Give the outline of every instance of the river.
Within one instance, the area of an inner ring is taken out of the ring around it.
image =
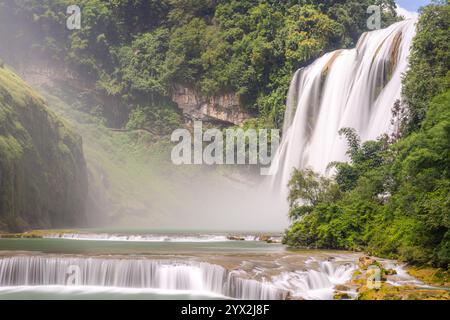
[[[177,231],[91,229],[62,233],[49,232],[41,238],[0,239],[0,299],[194,299],[255,299],[268,300],[291,299],[332,299],[335,286],[346,284],[351,278],[361,254],[342,251],[310,250],[292,250],[279,243],[268,243],[254,233],[185,232]],[[279,242],[279,235],[273,234],[264,238]],[[349,296],[356,297],[355,288],[349,288]]]

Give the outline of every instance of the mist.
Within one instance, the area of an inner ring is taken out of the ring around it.
[[[137,215],[133,214],[124,215],[117,224],[117,226],[158,228],[165,229],[192,230],[273,232],[283,231],[287,226],[287,205],[274,196],[270,190],[266,189],[264,181],[249,183],[234,181],[228,177],[214,171],[205,173],[200,165],[194,177],[179,176],[171,187],[170,196],[156,201],[146,210]],[[148,197],[153,199],[159,195],[167,195],[167,190],[160,189],[154,194]],[[251,179],[244,176],[242,178]]]

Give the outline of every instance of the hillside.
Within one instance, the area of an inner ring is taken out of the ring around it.
[[[4,66],[0,70],[0,230],[7,231],[15,231],[30,228],[42,228],[84,225],[86,221],[85,208],[85,200],[88,194],[86,165],[83,154],[81,138],[70,130],[58,117],[48,110],[43,99],[15,74]]]

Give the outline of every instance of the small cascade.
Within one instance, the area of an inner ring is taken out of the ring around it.
[[[287,291],[280,289],[276,288],[271,282],[262,282],[250,279],[245,279],[240,271],[233,271],[228,274],[227,287],[227,292],[229,292],[231,296],[241,300],[276,300],[285,299],[287,296]]]
[[[144,234],[140,235],[134,234],[119,234],[97,233],[56,233],[54,234],[48,234],[43,236],[43,238],[54,239],[79,240],[94,241],[112,241],[149,242],[189,242],[193,243],[198,242],[224,242],[229,240],[225,235],[210,235],[206,234],[192,235],[184,235]]]
[[[99,233],[73,233],[68,232],[64,233],[49,233],[42,236],[42,238],[49,239],[79,240],[92,241],[102,241],[125,242],[171,242],[178,243],[217,242],[240,241],[258,241],[274,243],[281,243],[282,237],[278,235],[245,235],[235,234],[231,235],[209,234],[187,234],[183,235],[167,234],[121,234]]]
[[[0,258],[0,287],[23,286],[67,286],[72,285],[129,288],[141,288],[173,290],[184,290],[209,293],[237,299],[255,299],[259,300],[270,299],[283,299],[287,298],[287,292],[270,284],[249,279],[240,278],[237,272],[229,272],[223,267],[206,263],[191,261],[177,261],[138,259],[122,259],[67,257],[23,256]]]
[[[299,297],[305,299],[314,299],[323,300],[332,299],[334,291],[334,287],[339,284],[344,284],[351,279],[353,271],[356,270],[355,265],[346,263],[347,264],[334,264],[329,261],[323,261],[318,263],[318,270],[312,268],[306,271],[285,272],[280,275],[273,278],[273,282],[276,287],[282,289],[292,292],[293,297]]]

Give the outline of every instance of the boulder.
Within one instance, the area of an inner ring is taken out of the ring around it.
[[[359,258],[359,264],[358,264],[361,269],[365,270],[371,265],[376,265],[378,264],[376,260],[368,256],[363,256]]]

